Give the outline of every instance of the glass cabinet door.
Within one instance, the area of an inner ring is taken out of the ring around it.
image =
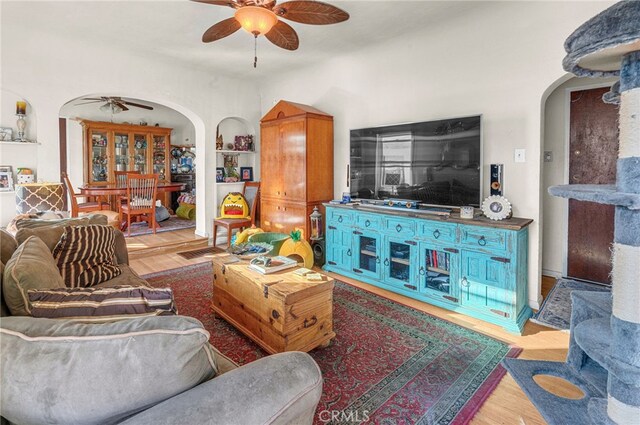
[[[107,182],[109,174],[108,157],[108,137],[106,131],[102,131],[92,130],[90,136],[90,155],[91,165],[90,182]]]
[[[389,237],[386,241],[384,262],[385,278],[390,282],[409,290],[416,291],[418,290],[415,282],[414,261],[413,262],[417,244],[415,241],[401,240],[397,240]]]
[[[134,156],[133,161],[133,171],[138,171],[143,174],[147,174],[148,172],[147,161],[148,163],[148,143],[146,134],[134,134],[134,141],[133,152]]]
[[[355,259],[354,272],[378,279],[380,276],[380,269],[381,259],[379,236],[375,234],[358,231],[353,231],[354,237]]]
[[[129,141],[129,136],[127,133],[123,133],[115,132],[114,135],[114,142],[115,164],[114,162],[115,171],[131,171],[131,160]]]
[[[153,173],[158,174],[161,181],[166,179],[165,175],[166,171],[166,137],[162,135],[153,135],[153,156],[152,160],[153,168]]]
[[[457,249],[435,247],[421,245],[421,254],[419,271],[421,291],[429,295],[452,302],[458,302],[458,298],[453,286],[455,282],[456,277],[452,276],[457,268],[458,260]]]

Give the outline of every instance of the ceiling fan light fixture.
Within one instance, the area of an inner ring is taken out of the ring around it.
[[[102,112],[107,113],[111,112],[111,105],[108,103],[102,104],[99,108]]]
[[[235,18],[241,25],[244,30],[256,36],[259,35],[263,35],[269,32],[278,21],[278,19],[274,12],[266,8],[255,6],[245,6],[236,10],[235,14]]]

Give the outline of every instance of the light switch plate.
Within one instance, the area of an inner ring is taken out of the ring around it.
[[[514,161],[517,163],[524,163],[525,161],[525,149],[515,149],[514,152]]]

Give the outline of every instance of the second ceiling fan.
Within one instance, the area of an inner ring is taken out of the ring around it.
[[[296,50],[300,44],[297,34],[293,28],[284,22],[280,18],[306,24],[323,25],[338,23],[349,19],[349,14],[343,10],[329,4],[318,1],[302,0],[293,0],[277,5],[275,0],[192,0],[201,3],[231,7],[236,10],[234,17],[226,19],[213,25],[203,34],[202,41],[208,43],[227,37],[242,28],[254,35],[257,44],[258,35],[263,35],[270,41],[277,46],[287,50]],[[254,57],[254,67],[256,67],[257,57]]]

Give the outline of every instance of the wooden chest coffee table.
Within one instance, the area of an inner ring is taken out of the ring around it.
[[[333,279],[323,275],[323,281],[310,281],[291,272],[295,269],[267,275],[263,275],[248,268],[248,261],[239,261],[233,256],[218,256],[213,259],[214,274],[212,304],[213,311],[231,324],[271,354],[287,351],[309,351],[318,346],[326,346],[335,335],[333,331]]]

